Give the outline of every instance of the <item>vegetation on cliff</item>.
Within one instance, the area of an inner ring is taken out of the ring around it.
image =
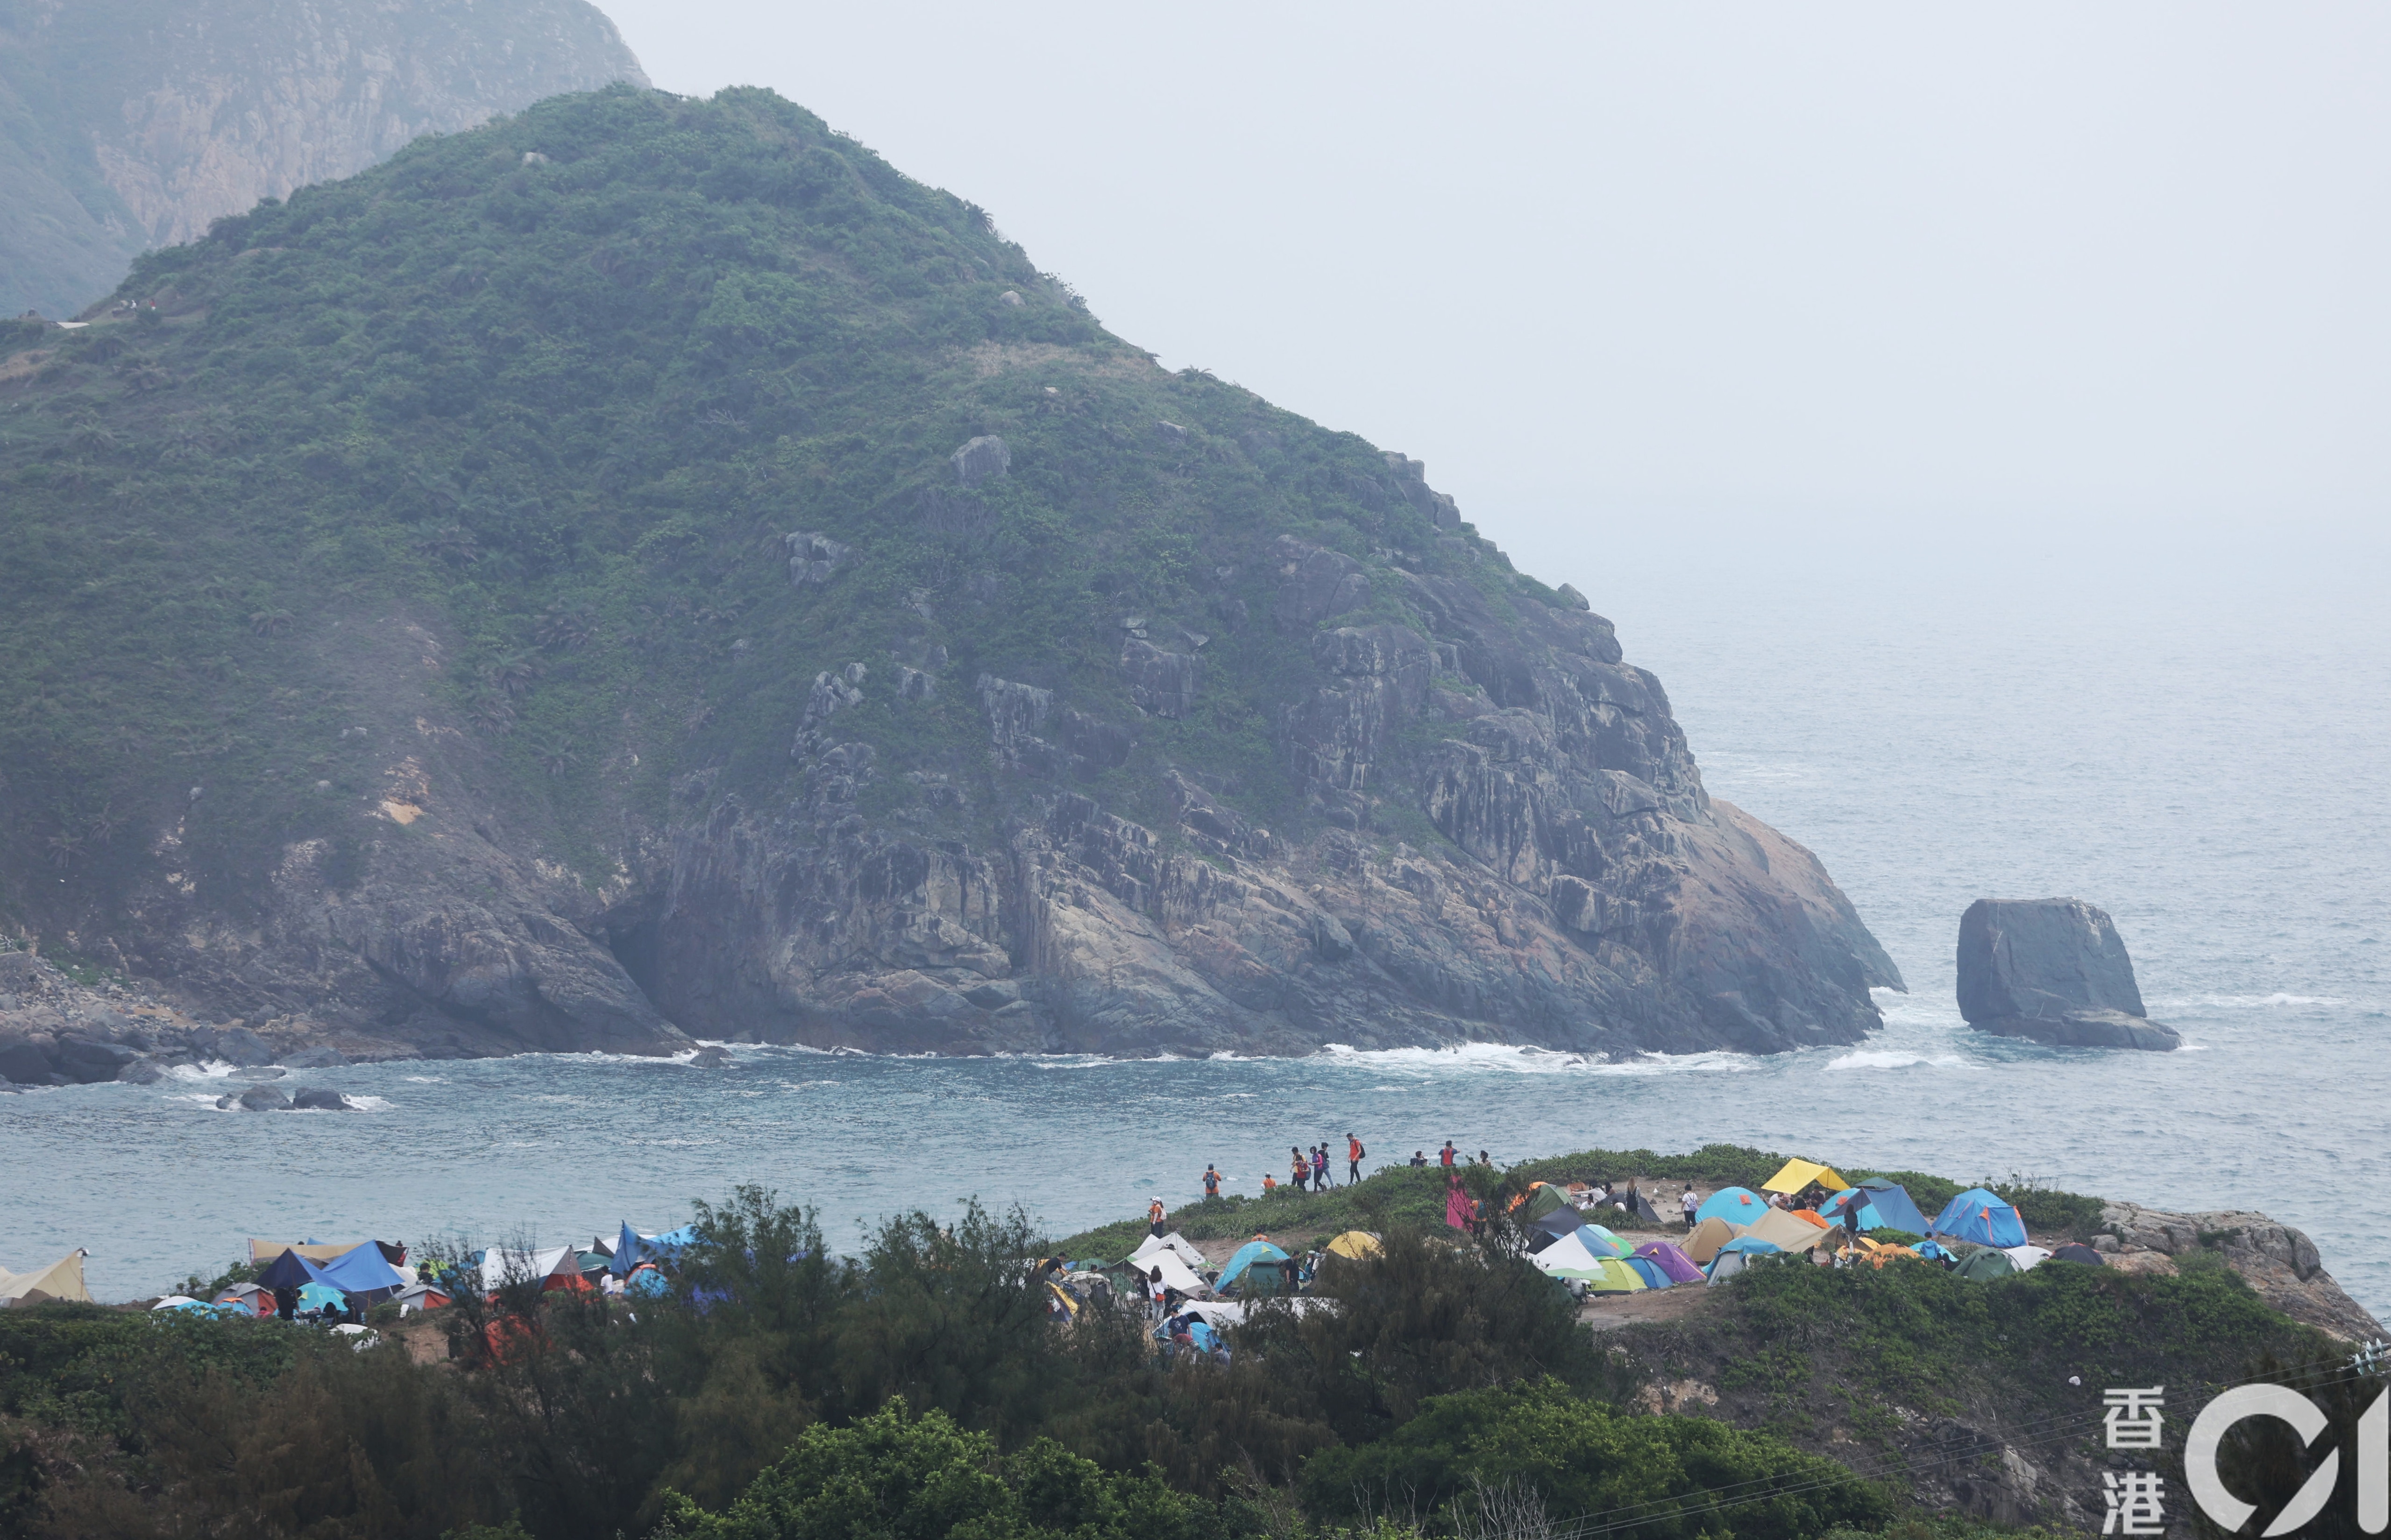
[[[357,1004],[358,1020],[433,1006],[544,1046],[656,1039],[655,1007],[685,1028],[948,1047],[1172,1043],[1286,1048],[1376,1029],[1407,1042],[1518,1032],[1609,1050],[1852,1041],[1877,1020],[1867,988],[1898,977],[1809,853],[1707,800],[1664,696],[1578,597],[1516,572],[1406,461],[1118,341],[970,203],[911,181],[803,109],[759,90],[691,101],[626,87],[554,101],[215,225],[204,240],[145,256],[121,296],[144,307],[70,336],[20,327],[0,340],[0,468],[11,560],[1,565],[0,920],[134,971],[204,973],[221,1010],[273,1016],[402,987],[420,998]],[[501,1010],[455,982],[505,949],[523,1003]],[[1076,968],[1080,990],[984,989],[989,976]],[[387,878],[342,930],[325,927],[345,894]]]

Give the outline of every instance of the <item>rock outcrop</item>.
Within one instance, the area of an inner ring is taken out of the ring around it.
[[[2127,953],[2107,912],[2075,898],[2005,902],[1980,898],[1962,915],[1958,951],[1958,998],[1962,1016],[1978,1030],[2067,1047],[2117,1047],[2165,1051],[2181,1046],[2177,1029],[2147,1019]]]
[[[583,0],[444,0],[403,6],[273,0],[239,6],[202,6],[153,0],[28,0],[0,19],[0,170],[11,217],[0,226],[0,316],[35,308],[54,318],[70,315],[115,286],[140,250],[200,237],[213,220],[377,163],[424,134],[459,132],[554,94],[646,78],[605,16]]]
[[[2305,1233],[2255,1212],[2226,1210],[2178,1214],[2126,1202],[2104,1203],[2096,1248],[2107,1254],[2111,1264],[2131,1271],[2172,1271],[2181,1258],[2204,1252],[2217,1255],[2277,1311],[2346,1341],[2363,1343],[2385,1338],[2385,1328],[2345,1291],[2324,1268],[2318,1249]]]

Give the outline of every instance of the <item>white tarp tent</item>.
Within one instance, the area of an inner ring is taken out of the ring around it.
[[[1131,1255],[1131,1262],[1139,1261],[1159,1251],[1167,1251],[1175,1255],[1190,1271],[1203,1268],[1208,1264],[1198,1250],[1175,1231],[1161,1237],[1149,1236]]]
[[[1208,1297],[1210,1290],[1176,1251],[1165,1248],[1134,1256],[1130,1264],[1144,1276],[1159,1267],[1164,1284],[1192,1297]]]
[[[1262,1307],[1284,1308],[1299,1315],[1312,1311],[1334,1308],[1338,1302],[1309,1296],[1290,1296],[1250,1302],[1191,1302],[1181,1307],[1181,1313],[1193,1313],[1217,1329],[1244,1323],[1249,1309]]]
[[[0,1268],[0,1303],[11,1305],[35,1303],[53,1299],[92,1303],[84,1279],[84,1260],[88,1253],[80,1248],[47,1266],[19,1275]]]
[[[2052,1252],[2045,1248],[2030,1244],[2002,1249],[2011,1259],[2020,1273],[2027,1271],[2052,1256]]]
[[[481,1269],[482,1286],[485,1293],[496,1292],[503,1283],[538,1278],[565,1277],[578,1280],[581,1272],[576,1251],[569,1245],[531,1251],[491,1248],[485,1252]]]
[[[1598,1261],[1575,1232],[1558,1238],[1551,1244],[1530,1255],[1528,1259],[1540,1269],[1553,1274],[1599,1272]]]

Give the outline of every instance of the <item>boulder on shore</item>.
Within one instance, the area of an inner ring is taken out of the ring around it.
[[[2178,1029],[2148,1020],[2125,945],[2107,912],[2078,899],[2005,901],[1979,899],[1962,915],[1958,949],[1958,1000],[1963,1017],[1980,1031],[2070,1047],[2119,1047],[2165,1051],[2181,1046]]]
[[[302,1110],[352,1110],[349,1103],[338,1091],[324,1087],[310,1087],[299,1091],[291,1102],[292,1109]]]

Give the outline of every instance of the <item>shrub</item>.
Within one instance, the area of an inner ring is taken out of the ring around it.
[[[1470,1508],[1531,1491],[1552,1516],[1567,1521],[1631,1512],[1641,1518],[1635,1534],[1667,1540],[1729,1534],[1751,1540],[1801,1540],[1837,1526],[1879,1523],[1893,1511],[1888,1494],[1832,1462],[1801,1454],[1772,1435],[1742,1431],[1705,1418],[1629,1415],[1544,1382],[1442,1396],[1423,1405],[1418,1416],[1380,1444],[1325,1452],[1304,1467],[1300,1486],[1307,1508],[1323,1518],[1407,1512],[1446,1525],[1470,1518]]]

